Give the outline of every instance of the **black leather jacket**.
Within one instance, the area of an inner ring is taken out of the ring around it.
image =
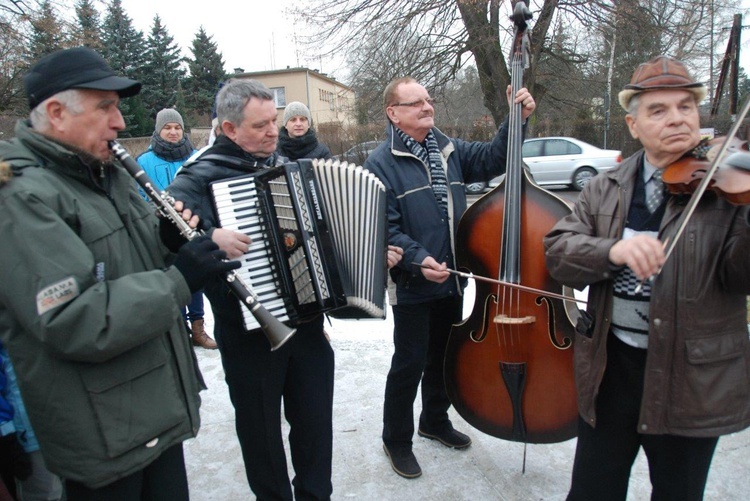
[[[200,216],[202,229],[210,235],[214,228],[219,227],[214,210],[214,205],[209,186],[211,182],[245,175],[285,163],[287,159],[276,153],[265,159],[258,159],[243,150],[235,143],[225,136],[219,136],[214,144],[193,161],[186,163],[169,186],[168,191],[175,199],[181,201],[194,213]],[[210,301],[214,314],[225,321],[239,323],[242,317],[239,301],[231,293],[224,279],[217,275],[207,283],[204,290]]]

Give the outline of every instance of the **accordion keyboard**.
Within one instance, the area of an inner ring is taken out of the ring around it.
[[[252,239],[249,251],[241,257],[242,266],[237,272],[255,293],[261,303],[273,316],[282,321],[290,320],[289,313],[280,288],[278,261],[273,251],[273,243],[269,232],[270,228],[264,219],[260,209],[257,191],[255,184],[244,179],[230,180],[223,183],[213,183],[212,186],[217,216],[223,227],[244,233]],[[250,312],[243,308],[243,316],[246,330],[252,330],[260,327]]]

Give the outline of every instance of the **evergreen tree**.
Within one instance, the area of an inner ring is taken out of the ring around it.
[[[214,104],[215,96],[219,89],[219,85],[226,77],[222,55],[218,50],[217,45],[201,26],[192,43],[191,49],[193,56],[188,62],[190,76],[186,79],[185,91],[186,103],[189,109],[196,117],[209,118]]]
[[[180,49],[157,15],[154,19],[151,32],[146,42],[146,60],[142,80],[143,85],[142,98],[147,116],[154,117],[158,111],[166,107],[174,107],[177,103],[177,98],[181,79],[185,77],[185,70],[180,67],[183,59],[180,55]]]
[[[184,90],[183,83],[184,79],[178,80],[175,95],[175,102],[174,107],[178,110],[182,110],[181,113],[182,115],[182,111],[187,110],[186,98]],[[186,119],[186,125],[188,122]]]
[[[131,19],[124,11],[121,0],[113,0],[109,6],[102,25],[102,54],[114,71],[119,74],[142,82],[146,49],[146,45],[143,33],[135,29]],[[121,101],[120,108],[125,120],[126,128],[121,134],[125,137],[130,137],[150,135],[153,131],[153,123],[149,118],[142,101],[142,97],[138,95]]]
[[[58,50],[66,47],[66,42],[65,31],[63,23],[58,17],[53,6],[49,0],[45,0],[41,5],[38,14],[34,15],[30,21],[31,26],[30,41],[28,53],[29,62],[32,63],[38,60],[44,56]]]
[[[100,23],[99,14],[95,8],[92,0],[79,0],[75,6],[76,18],[76,29],[72,36],[73,45],[78,46],[85,46],[101,52],[103,46],[101,38]]]

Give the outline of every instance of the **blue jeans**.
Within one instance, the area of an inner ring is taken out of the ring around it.
[[[449,297],[425,303],[393,306],[394,322],[394,351],[385,389],[383,441],[389,448],[411,448],[414,431],[414,401],[421,381],[422,409],[419,424],[420,429],[428,433],[438,433],[452,428],[447,412],[450,402],[445,389],[443,369],[445,350],[452,325],[462,320],[462,297]]]
[[[186,310],[187,311],[183,310],[183,316],[186,322],[190,322],[204,318],[204,310],[203,289],[194,293],[191,298],[191,302],[187,306]]]

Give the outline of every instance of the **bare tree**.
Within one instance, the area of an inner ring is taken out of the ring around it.
[[[0,12],[7,14],[21,16],[30,13],[34,8],[35,1],[21,0],[0,0]]]
[[[390,80],[404,76],[411,76],[430,89],[433,94],[440,94],[445,85],[454,79],[453,69],[449,61],[442,61],[429,55],[437,52],[432,37],[418,33],[412,29],[405,29],[402,36],[393,36],[388,32],[366,33],[360,42],[347,56],[347,61],[351,69],[350,84],[357,92],[356,115],[360,124],[371,122],[382,122],[384,115],[382,99],[382,91]]]
[[[4,117],[0,123],[0,132],[3,138],[11,135],[15,118],[25,113],[26,108],[22,86],[22,77],[27,68],[26,57],[26,48],[28,41],[25,31],[28,27],[31,16],[39,7],[38,2],[31,0],[0,0],[0,113]]]
[[[66,24],[57,22],[54,14],[60,0],[0,0],[0,130],[5,138],[9,135],[16,117],[27,114],[27,108],[22,82],[22,77],[33,60],[35,51],[41,47],[41,41],[47,34],[58,43],[62,43]]]
[[[454,77],[465,64],[473,59],[477,67],[484,101],[494,120],[499,123],[507,112],[505,89],[510,79],[504,48],[512,34],[513,25],[508,19],[513,7],[509,2],[504,3],[499,0],[343,0],[315,0],[312,4],[296,10],[297,15],[311,26],[316,26],[315,32],[304,40],[313,47],[329,46],[331,53],[350,52],[366,40],[370,47],[396,47],[408,40],[419,40],[424,45],[392,52],[390,57],[401,59],[412,58],[412,69],[400,72],[413,74],[419,71],[435,77],[423,83],[433,86],[444,84]],[[544,39],[557,5],[558,0],[544,0],[537,14],[532,37],[532,48]],[[541,51],[541,45],[533,49],[532,59]],[[386,61],[381,61],[380,70],[390,67]],[[372,44],[373,38],[379,39],[382,43]],[[533,79],[527,85],[533,87]],[[353,68],[355,75],[359,68]]]
[[[6,114],[20,115],[24,110],[23,92],[21,82],[22,76],[25,71],[23,46],[24,42],[22,35],[13,27],[9,25],[0,30],[0,112]]]
[[[493,0],[313,0],[295,10],[296,15],[314,29],[302,41],[319,52],[321,47],[327,47],[328,54],[344,53],[358,55],[349,59],[354,82],[373,82],[372,75],[421,73],[431,76],[425,83],[435,86],[449,82],[466,63],[472,61],[476,64],[484,102],[497,124],[507,112],[504,90],[509,82],[507,54],[512,37],[512,24],[509,20],[514,1]],[[531,33],[531,70],[525,76],[525,83],[539,103],[554,101],[560,109],[571,106],[589,110],[604,93],[607,77],[601,70],[615,64],[613,85],[619,84],[630,75],[637,64],[645,61],[644,57],[664,53],[685,59],[695,71],[707,70],[705,62],[715,43],[708,20],[712,3],[718,18],[737,6],[736,0],[718,3],[713,0],[538,0],[530,3],[534,16]],[[616,26],[619,34],[615,58],[602,59],[601,54],[611,54],[606,40],[611,40]]]

